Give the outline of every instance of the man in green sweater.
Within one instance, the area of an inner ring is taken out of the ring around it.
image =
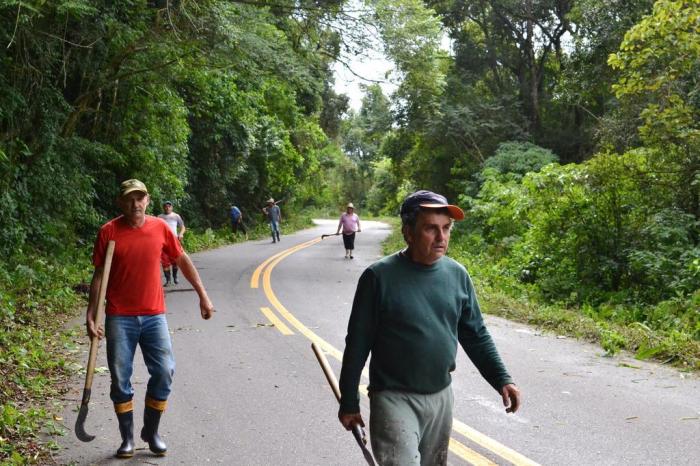
[[[362,370],[371,351],[368,389],[370,400],[370,434],[373,453],[381,466],[445,465],[452,425],[453,396],[450,373],[454,370],[458,342],[484,378],[502,397],[506,412],[514,413],[520,405],[520,393],[506,370],[483,320],[471,280],[464,266],[445,256],[448,246],[453,220],[462,220],[465,214],[458,206],[449,205],[444,196],[428,191],[418,191],[406,197],[401,208],[402,230],[408,248],[380,260],[366,269],[359,279],[349,323],[339,385],[341,393],[339,420],[346,429],[365,425],[360,413],[358,387]]]

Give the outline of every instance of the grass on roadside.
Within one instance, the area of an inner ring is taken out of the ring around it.
[[[84,280],[84,270],[89,262],[84,254],[77,253],[71,257],[50,258],[27,254],[11,263],[0,264],[0,317],[2,328],[0,335],[0,460],[1,464],[47,464],[51,462],[50,451],[59,447],[47,437],[65,432],[61,417],[62,407],[58,400],[65,391],[66,383],[81,367],[72,361],[78,349],[76,330],[65,330],[66,323],[75,316],[75,310],[82,300],[74,286]]]

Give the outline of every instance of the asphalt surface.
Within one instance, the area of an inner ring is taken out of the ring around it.
[[[217,311],[210,321],[200,319],[197,296],[186,281],[166,289],[169,322],[177,364],[174,387],[159,430],[170,448],[166,457],[154,457],[139,439],[135,458],[120,461],[112,456],[121,442],[109,394],[109,374],[103,369],[95,376],[86,431],[97,436],[90,444],[78,441],[72,432],[84,382],[76,378],[63,419],[70,432],[56,439],[60,446],[55,458],[58,464],[251,465],[365,465],[354,439],[336,422],[337,403],[310,348],[311,341],[322,345],[337,375],[356,281],[364,268],[380,257],[380,241],[389,233],[386,225],[363,221],[363,231],[357,235],[355,259],[345,259],[341,238],[333,237],[320,241],[320,234],[334,232],[337,222],[320,220],[318,227],[282,237],[282,242],[253,241],[192,255]],[[599,347],[544,333],[534,328],[487,316],[487,323],[510,372],[523,393],[523,406],[516,415],[505,414],[498,394],[486,384],[460,350],[453,385],[457,404],[449,464],[638,465],[700,465],[700,410],[698,377],[656,364],[641,362],[624,356],[607,358]],[[136,438],[140,429],[147,372],[138,355],[134,374]],[[103,344],[98,355],[98,368],[106,368]],[[367,419],[367,399],[363,398],[363,413]],[[280,252],[276,260],[266,261]]]

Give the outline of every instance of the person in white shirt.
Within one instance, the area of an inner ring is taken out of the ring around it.
[[[163,204],[163,210],[164,212],[157,217],[163,219],[180,242],[182,241],[186,228],[182,219],[181,216],[173,211],[173,206],[171,201],[165,201]],[[178,284],[178,277],[177,279],[178,268],[174,261],[164,253],[161,256],[161,261],[166,281],[164,286],[169,286],[171,282],[171,269],[172,271],[172,279],[174,284]]]

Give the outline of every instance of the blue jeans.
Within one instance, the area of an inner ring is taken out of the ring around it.
[[[279,240],[280,238],[279,222],[271,219],[269,224],[270,226],[273,243]]]
[[[107,357],[111,378],[110,397],[114,403],[122,403],[132,399],[134,392],[131,382],[136,345],[140,345],[144,360],[150,376],[147,387],[147,396],[156,400],[167,400],[171,390],[171,386],[175,368],[175,362],[165,314],[144,316],[107,316],[105,322],[105,330],[107,341]]]

